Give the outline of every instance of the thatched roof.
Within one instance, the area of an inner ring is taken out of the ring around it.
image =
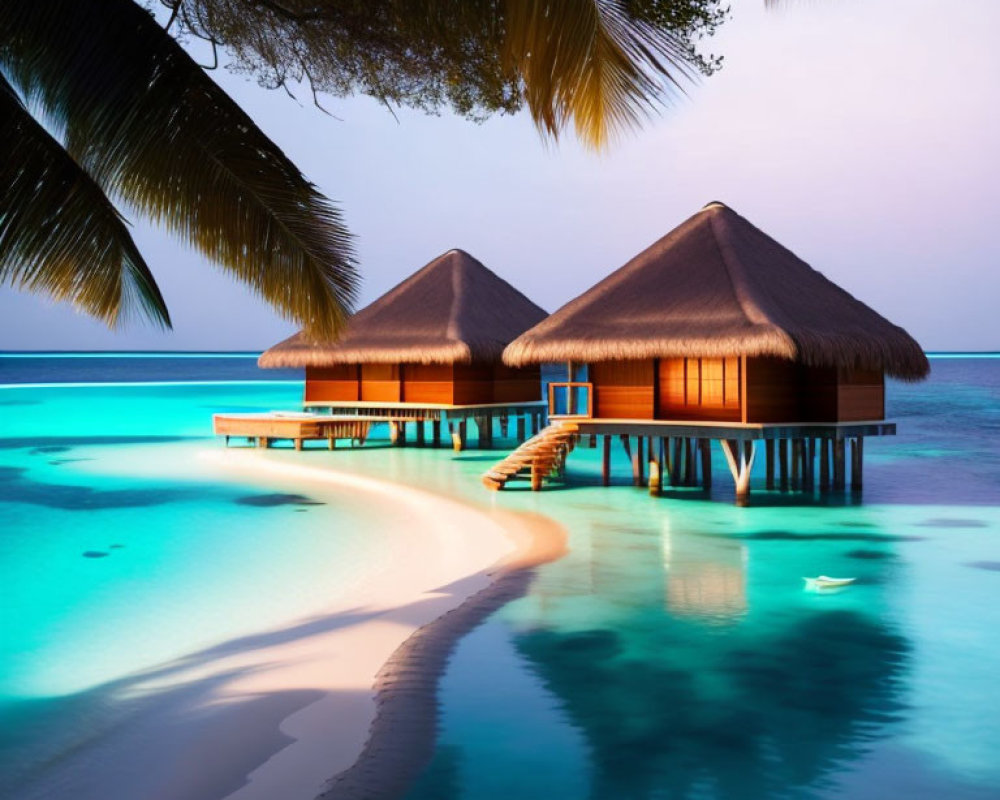
[[[349,321],[343,336],[337,342],[315,343],[297,334],[265,351],[258,362],[261,367],[327,366],[345,363],[467,363],[475,361],[499,361],[504,348],[511,340],[546,316],[546,312],[466,252],[454,249],[440,256],[353,316]]]
[[[515,340],[504,352],[504,361],[511,365],[565,361],[587,362],[627,359],[774,355],[810,364],[880,369],[895,377],[912,380],[926,376],[930,367],[918,343],[905,332],[850,295],[725,205],[713,202],[609,276]]]

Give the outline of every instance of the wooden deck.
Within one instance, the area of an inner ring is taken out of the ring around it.
[[[807,423],[782,422],[770,423],[750,423],[703,421],[685,421],[590,418],[552,415],[550,421],[564,421],[574,423],[581,434],[594,434],[646,436],[668,436],[719,439],[733,439],[741,441],[804,438],[828,438],[843,439],[861,436],[896,435],[896,423],[882,421]]]
[[[367,438],[372,422],[368,420],[345,416],[285,413],[264,414],[213,414],[213,431],[218,436],[224,436],[227,446],[232,438],[242,438],[259,447],[269,447],[274,440],[291,440],[297,450],[301,450],[305,441],[314,440],[327,440],[329,449],[333,449],[337,440],[348,440],[354,443],[363,444]]]

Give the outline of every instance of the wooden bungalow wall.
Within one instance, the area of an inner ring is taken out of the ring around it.
[[[359,387],[360,367],[356,365],[338,365],[329,367],[306,367],[305,402],[342,401],[348,402],[360,400]]]
[[[590,380],[594,387],[594,414],[599,418],[769,422],[802,422],[875,420],[884,418],[884,380],[881,372],[808,367],[778,358],[675,359],[601,362],[589,364]]]
[[[399,402],[456,405],[527,402],[541,399],[540,367],[517,369],[491,364],[454,365],[388,364],[366,364],[326,367],[306,367],[306,402]]]
[[[776,358],[747,358],[746,420],[750,422],[773,422],[796,421],[810,422],[833,421],[856,421],[884,419],[884,377],[880,371],[848,370],[831,367],[812,367]]]

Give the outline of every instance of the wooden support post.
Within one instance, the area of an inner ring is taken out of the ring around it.
[[[773,490],[775,482],[774,443],[774,439],[767,439],[765,442],[765,459],[766,481],[765,486],[767,490]]]
[[[845,489],[845,439],[839,438],[834,440],[833,447],[833,487],[835,491],[841,491]]]
[[[642,437],[636,437],[636,446],[632,456],[633,482],[635,486],[641,486],[643,482],[643,471],[642,466],[643,462],[642,451],[643,449],[642,444],[643,440]]]
[[[625,434],[620,434],[620,440],[624,450],[627,458],[631,459],[632,454],[629,437]]]
[[[415,421],[416,431],[416,442],[417,446],[422,447],[425,445],[425,422],[422,418]]]
[[[441,419],[434,419],[432,422],[432,438],[434,447],[441,447]]]
[[[501,437],[505,438],[508,436],[509,428],[509,416],[508,412],[502,412],[499,417],[499,424]]]
[[[397,444],[400,446],[407,446],[407,426],[408,424],[406,420],[400,420],[397,422],[399,434],[398,432]]]
[[[805,475],[805,489],[810,492],[814,491],[815,487],[815,466],[816,440],[811,437],[806,440],[806,461],[804,473]]]
[[[821,492],[827,492],[830,488],[830,440],[825,437],[820,440],[820,487]]]
[[[332,433],[328,437],[328,449],[332,451],[335,449],[335,439]]]
[[[719,440],[735,483],[737,503],[746,503],[750,493],[750,478],[755,456],[754,442],[750,440],[741,443],[734,440]]]
[[[526,416],[522,414],[518,414],[516,422],[516,435],[518,442],[523,442],[526,438]]]
[[[655,496],[659,496],[662,490],[661,475],[658,462],[651,458],[649,461],[649,477],[648,486],[650,495]]]
[[[702,483],[704,489],[710,490],[712,486],[712,470],[711,447],[711,440],[707,439],[699,439],[699,446],[701,455]]]
[[[299,438],[295,438],[293,441],[295,451],[301,451],[303,448],[303,439]]]
[[[671,485],[675,487],[681,485],[682,447],[683,443],[680,437],[673,437],[673,442],[671,462],[670,467]]]
[[[797,438],[791,440],[791,490],[796,491],[801,490],[801,454],[802,440]]]
[[[602,445],[603,449],[602,456],[602,481],[604,486],[610,486],[610,471],[611,449],[611,436],[605,434],[602,438]]]
[[[225,447],[229,447],[230,440],[230,436],[226,435],[224,438],[225,442]]]
[[[855,492],[860,492],[863,487],[863,437],[859,436],[852,440],[851,445],[851,458],[852,462],[851,473],[851,489]]]
[[[537,460],[532,460],[531,465],[531,491],[538,491],[542,488],[543,474]]]
[[[452,429],[452,442],[454,451],[459,452],[464,450],[466,441],[465,435],[466,433],[466,421],[462,420]]]
[[[780,491],[787,492],[789,488],[788,473],[788,439],[778,439],[779,461],[779,475]]]
[[[539,412],[531,412],[531,434],[534,435],[538,433],[540,429],[540,418],[541,416]]]
[[[683,452],[682,461],[683,467],[682,482],[684,486],[689,486],[693,485],[693,467],[694,467],[692,455],[692,441],[690,437],[684,437],[683,442]]]

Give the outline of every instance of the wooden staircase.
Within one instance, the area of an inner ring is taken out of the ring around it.
[[[482,482],[488,488],[496,491],[504,488],[510,480],[530,480],[532,491],[541,490],[543,481],[555,475],[561,474],[564,468],[566,459],[576,443],[578,425],[568,422],[556,422],[549,425],[534,436],[527,440],[505,458],[494,466],[483,475]]]

